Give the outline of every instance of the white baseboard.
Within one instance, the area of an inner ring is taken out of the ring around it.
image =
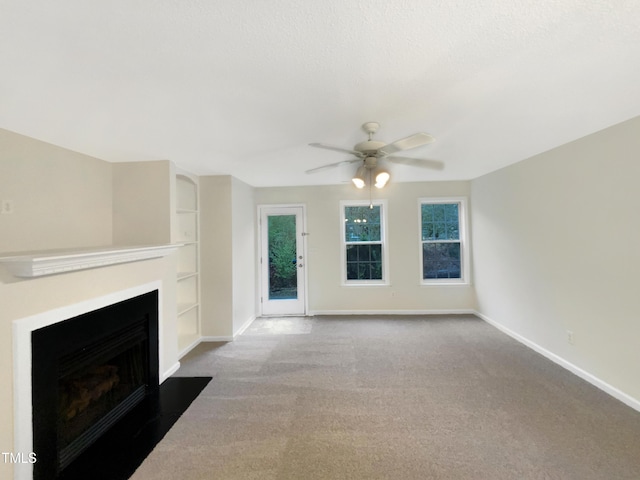
[[[202,342],[232,342],[233,340],[233,336],[202,336],[199,341]]]
[[[235,338],[243,333],[253,322],[256,318],[256,316],[252,315],[240,328],[238,331],[233,334],[233,338]]]
[[[472,309],[460,309],[452,310],[444,309],[442,310],[317,310],[308,312],[307,316],[332,315],[450,315],[473,314],[477,313]]]
[[[203,341],[201,337],[195,340],[190,344],[186,347],[181,350],[178,354],[178,358],[182,358],[183,357],[197,346],[198,346],[201,341]]]
[[[179,358],[182,358],[201,343],[206,342],[232,342],[235,337],[229,336],[204,336],[197,339],[189,345],[179,352]]]
[[[634,398],[595,376],[539,345],[529,340],[492,319],[477,311],[473,313],[486,322],[524,345],[528,347],[581,378],[635,410],[640,412],[640,400]]]
[[[173,366],[166,371],[161,374],[159,383],[162,384],[166,379],[170,377],[175,373],[177,372],[180,367],[180,362],[176,362]]]
[[[233,336],[201,336],[191,344],[179,353],[179,357],[181,358],[192,350],[201,343],[206,342],[232,342],[235,338],[243,333],[252,323],[256,318],[256,316],[251,316],[241,327]]]

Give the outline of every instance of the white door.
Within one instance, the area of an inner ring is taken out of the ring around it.
[[[261,307],[262,315],[305,315],[305,286],[304,229],[304,206],[279,206],[275,207],[263,206],[260,210],[261,254],[260,262],[261,266]]]

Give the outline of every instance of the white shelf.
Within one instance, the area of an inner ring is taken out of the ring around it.
[[[178,303],[177,308],[178,316],[181,316],[190,311],[198,307],[200,305],[197,303],[193,303],[186,302],[182,303]]]
[[[192,349],[198,342],[201,336],[200,320],[199,289],[199,245],[198,190],[197,179],[186,175],[176,174],[176,201],[174,239],[182,244],[178,252],[177,277],[177,307],[178,351],[180,357]]]
[[[177,276],[177,280],[179,281],[187,279],[198,275],[198,272],[178,272]]]

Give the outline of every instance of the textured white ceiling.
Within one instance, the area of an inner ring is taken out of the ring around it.
[[[254,186],[340,183],[350,177],[352,165],[305,176],[304,170],[350,158],[340,153],[311,148],[309,142],[324,142],[349,148],[366,137],[359,126],[367,120],[381,123],[377,139],[389,142],[422,130],[436,136],[436,143],[410,151],[406,155],[444,160],[446,168],[437,172],[400,165],[391,166],[393,181],[470,179],[640,114],[640,3],[636,0],[484,0],[324,0],[320,2],[285,0],[56,0],[0,0],[0,127],[111,161],[169,160],[197,174],[231,174]]]

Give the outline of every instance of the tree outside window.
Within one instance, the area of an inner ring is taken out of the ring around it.
[[[446,200],[442,199],[420,199],[422,278],[425,283],[442,280],[450,282],[462,281],[464,276],[464,246],[462,225],[463,209],[463,200],[459,199]]]
[[[345,257],[345,278],[347,282],[381,282],[385,280],[384,253],[384,232],[383,217],[384,213],[382,204],[366,205],[352,205],[344,204],[343,209],[343,216],[344,224],[343,237]]]

